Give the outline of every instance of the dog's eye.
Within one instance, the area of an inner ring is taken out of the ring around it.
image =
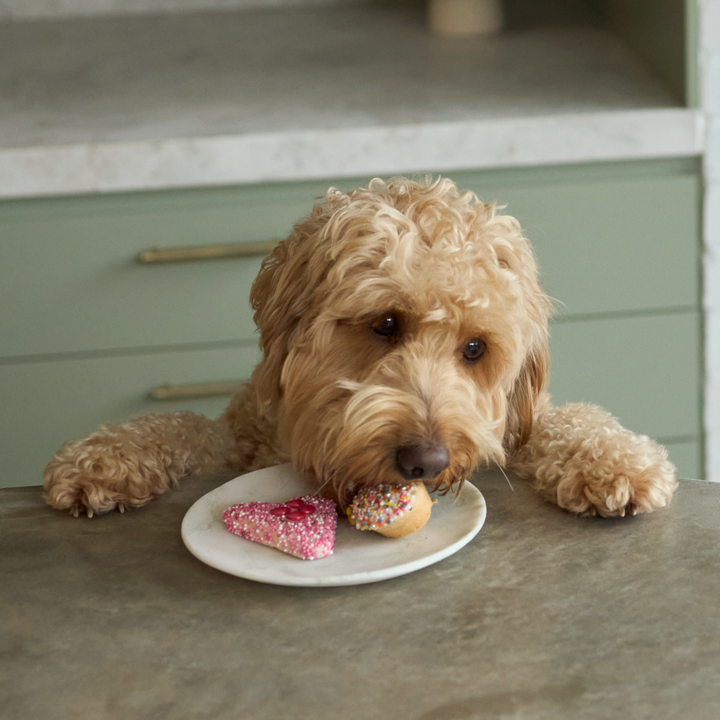
[[[463,351],[463,356],[465,360],[471,363],[475,363],[481,359],[485,353],[486,349],[486,343],[481,339],[473,339],[467,343]]]
[[[397,316],[391,312],[378,318],[373,325],[373,331],[378,335],[389,338],[397,335],[399,331],[399,322]]]

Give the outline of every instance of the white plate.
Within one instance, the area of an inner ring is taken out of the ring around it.
[[[369,583],[403,575],[437,562],[457,552],[477,534],[485,521],[486,507],[482,494],[471,483],[465,483],[457,498],[453,493],[438,498],[429,521],[422,529],[404,538],[390,539],[371,532],[356,531],[344,518],[339,518],[334,554],[326,558],[310,561],[301,560],[275,549],[243,539],[229,532],[222,521],[222,513],[232,504],[254,501],[283,502],[294,497],[313,493],[312,487],[287,464],[258,471],[235,478],[200,498],[187,512],[182,522],[182,538],[189,551],[203,562],[217,569],[243,578],[272,584],[294,586],[339,586]]]

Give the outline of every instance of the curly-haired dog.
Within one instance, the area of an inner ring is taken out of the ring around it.
[[[250,293],[264,356],[249,381],[217,422],[189,413],[155,415],[108,427],[60,449],[45,471],[46,500],[54,507],[87,514],[142,505],[192,472],[249,471],[291,460],[297,470],[310,475],[323,491],[345,504],[359,486],[419,479],[445,489],[463,481],[476,467],[489,464],[505,465],[532,481],[542,496],[573,512],[606,516],[649,511],[667,504],[677,483],[665,450],[647,437],[634,435],[599,408],[578,403],[554,408],[547,394],[549,301],[540,287],[532,251],[516,220],[479,201],[472,193],[460,193],[449,179],[415,182],[400,178],[346,194],[333,189],[266,259]]]

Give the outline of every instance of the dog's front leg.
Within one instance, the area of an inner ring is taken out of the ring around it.
[[[645,512],[667,505],[676,486],[675,467],[668,461],[666,450],[646,436],[637,435],[624,428],[616,419],[598,407],[580,403],[554,407],[544,397],[535,418],[532,432],[528,442],[510,462],[510,467],[520,476],[531,481],[542,496],[569,511],[585,515],[620,516]]]
[[[235,442],[225,421],[215,421],[187,412],[146,416],[127,423],[103,427],[86,438],[63,445],[46,468],[44,474],[45,499],[52,507],[69,511],[76,516],[85,512],[90,516],[117,508],[138,507],[175,486],[179,479],[194,472],[217,472],[227,467],[233,458]]]

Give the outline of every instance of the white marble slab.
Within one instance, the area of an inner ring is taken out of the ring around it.
[[[0,24],[0,197],[188,186],[625,158],[695,155],[703,150],[700,114],[682,108],[668,90],[609,32],[592,26],[546,27],[510,32],[495,38],[457,41],[434,37],[425,29],[421,9],[348,7],[203,14]]]
[[[300,179],[345,177],[449,170],[658,157],[677,157],[700,154],[702,147],[702,117],[692,110],[658,110],[563,115],[497,120],[391,126],[376,128],[285,132],[205,138],[11,149],[0,152],[0,197],[11,197],[221,185]]]

